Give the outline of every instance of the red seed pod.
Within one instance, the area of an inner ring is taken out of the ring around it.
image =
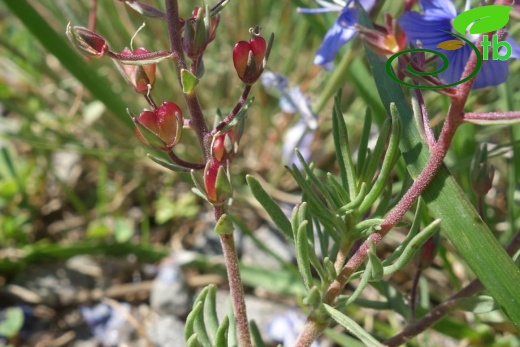
[[[236,152],[237,148],[237,143],[234,128],[222,134],[217,135],[214,139],[212,145],[212,156],[219,161],[231,160]]]
[[[184,121],[183,118],[181,109],[174,103],[170,101],[166,101],[156,110],[150,111],[146,110],[141,113],[138,117],[134,118],[134,123],[136,124],[135,131],[138,138],[145,144],[158,149],[169,150],[175,146],[180,139]]]
[[[66,29],[66,34],[73,46],[77,49],[83,54],[91,58],[99,58],[107,54],[109,50],[108,44],[105,39],[101,36],[91,31],[85,27],[77,26],[72,27],[69,22]]]
[[[221,162],[213,158],[208,162],[204,171],[204,183],[206,192],[206,196],[209,202],[216,206],[224,204],[232,195],[232,187],[223,162]]]
[[[265,58],[267,50],[267,45],[265,39],[257,34],[253,34],[249,41],[241,41],[236,44],[233,50],[233,63],[239,77],[245,84],[250,85],[256,82],[256,81],[260,76],[264,69],[265,65]]]
[[[153,87],[155,80],[156,68],[156,64],[134,65],[121,64],[121,67],[124,74],[129,83],[133,86],[136,92],[141,93],[148,93],[149,87],[150,89]],[[150,53],[147,49],[143,48],[138,48],[132,51],[126,47],[120,54],[124,57],[129,57],[141,55],[145,54]]]

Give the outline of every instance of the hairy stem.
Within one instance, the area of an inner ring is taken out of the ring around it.
[[[181,71],[186,68],[186,63],[182,45],[181,33],[182,25],[179,15],[178,5],[177,0],[165,0],[166,8],[166,16],[170,42],[172,52],[174,53],[173,58],[175,62],[177,77],[180,85],[182,85],[181,75]],[[184,93],[184,97],[191,116],[192,124],[195,130],[204,155],[205,160],[209,160],[210,154],[211,138],[204,117],[201,106],[195,93],[189,94]]]
[[[228,280],[230,288],[230,293],[237,326],[239,347],[251,347],[252,345],[250,335],[243,289],[239,268],[239,264],[232,232],[231,234],[224,234],[220,235],[220,238],[226,263],[226,267],[228,275]],[[224,207],[214,207],[215,215],[215,220],[218,221],[224,212]]]

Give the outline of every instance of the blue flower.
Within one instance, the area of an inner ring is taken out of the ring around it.
[[[342,1],[340,0],[315,0],[322,8],[299,8],[298,11],[302,13],[313,13],[336,12],[340,12],[340,14],[332,27],[327,32],[319,48],[314,60],[314,64],[323,66],[326,69],[332,69],[334,58],[341,47],[354,38],[358,31],[355,26],[358,20],[357,13],[353,0]],[[359,0],[360,3],[367,12],[373,7],[376,0]]]
[[[414,12],[414,11],[405,12],[398,22],[406,34],[408,42],[415,44],[420,41],[423,47],[429,49],[438,50],[437,45],[442,42],[456,38],[448,33],[454,30],[452,24],[453,19],[459,14],[451,0],[419,0],[423,13]],[[447,84],[456,82],[460,80],[464,69],[469,58],[472,50],[469,45],[465,45],[457,50],[441,51],[448,59],[449,63],[447,69],[438,75],[440,79]],[[476,78],[473,89],[499,85],[507,79],[509,73],[508,68],[508,62],[499,60],[489,60],[484,63]],[[511,57],[520,58],[520,46],[513,40],[509,37],[506,41],[512,46],[512,53]],[[470,41],[475,42],[479,36],[476,35],[467,35]],[[439,67],[443,62],[439,61]]]
[[[303,158],[307,161],[311,158],[311,145],[314,139],[318,125],[317,116],[311,109],[309,98],[303,93],[299,87],[289,87],[289,82],[285,76],[269,71],[264,71],[261,77],[262,84],[267,88],[273,88],[279,93],[279,105],[282,111],[286,114],[297,114],[301,117],[285,132],[282,149],[282,161],[289,165],[301,166],[300,162],[295,153],[295,148],[298,148]]]

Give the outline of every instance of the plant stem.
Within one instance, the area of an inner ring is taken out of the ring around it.
[[[181,71],[186,68],[186,63],[182,45],[181,32],[182,28],[182,24],[180,20],[177,0],[165,0],[166,10],[166,17],[170,41],[171,49],[174,54],[173,58],[175,62],[177,77],[180,85],[182,86]],[[188,94],[184,93],[184,97],[191,116],[192,124],[196,132],[200,144],[203,151],[204,159],[208,161],[210,154],[211,138],[204,117],[201,106],[195,93]]]
[[[168,155],[173,162],[178,165],[184,167],[195,170],[203,170],[205,167],[205,165],[200,163],[196,163],[190,162],[183,160],[176,155],[173,151],[173,150],[168,151]]]
[[[230,123],[236,116],[246,101],[249,94],[251,90],[251,85],[246,85],[237,103],[231,112],[216,126],[214,130],[212,130],[211,135],[215,135],[217,133]]]
[[[236,250],[233,235],[232,233],[220,235],[220,238],[226,263],[226,267],[228,275],[228,280],[237,328],[239,347],[252,347],[250,336],[248,321],[243,289]],[[224,208],[219,206],[214,206],[215,220],[218,221],[224,212]]]

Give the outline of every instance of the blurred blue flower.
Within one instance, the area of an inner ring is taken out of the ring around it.
[[[278,343],[282,343],[282,347],[289,347],[294,345],[300,332],[302,331],[305,323],[305,316],[298,312],[293,310],[291,310],[284,314],[278,315],[273,318],[268,325],[267,328],[266,334],[268,338]],[[311,344],[311,347],[317,347],[320,345],[316,341]]]
[[[279,105],[282,111],[287,114],[299,114],[300,118],[289,128],[285,134],[282,149],[282,161],[286,164],[290,165],[294,164],[298,167],[302,167],[294,151],[297,147],[306,161],[310,159],[311,153],[311,145],[313,141],[315,132],[317,129],[317,117],[311,110],[309,98],[303,93],[299,87],[294,87],[290,88],[286,76],[269,71],[264,71],[261,77],[262,84],[267,88],[273,88],[277,90],[280,96]]]
[[[356,25],[358,20],[357,15],[357,11],[353,0],[315,0],[322,8],[299,8],[298,11],[302,13],[312,13],[310,14],[329,12],[340,12],[339,16],[332,27],[327,32],[319,48],[314,60],[314,64],[323,66],[326,69],[331,69],[333,66],[333,61],[339,49],[353,38],[357,33]],[[358,0],[367,12],[374,6],[376,0]]]
[[[120,308],[116,309],[105,303],[100,303],[92,307],[83,306],[79,308],[79,310],[85,321],[89,326],[93,335],[98,339],[103,346],[117,346],[123,343],[123,335],[122,331],[126,320],[126,315],[130,315],[130,305],[126,303],[120,303]]]
[[[448,33],[454,30],[452,24],[453,19],[459,14],[455,6],[451,0],[419,0],[423,13],[412,11],[405,12],[399,20],[399,24],[406,33],[408,42],[414,44],[420,41],[423,47],[429,49],[438,50],[437,45],[442,42],[456,38]],[[499,85],[505,81],[509,74],[507,61],[495,60],[489,60],[484,62],[476,78],[473,89]],[[472,49],[468,44],[457,50],[442,50],[448,59],[449,63],[447,69],[439,74],[439,78],[445,83],[449,84],[460,80],[464,69],[471,53]],[[512,58],[520,58],[520,47],[515,41],[508,37],[506,41],[512,46]],[[469,40],[475,43],[479,35],[466,35]],[[439,67],[443,62],[439,60]]]

